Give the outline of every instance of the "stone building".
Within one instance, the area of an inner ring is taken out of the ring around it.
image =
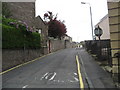
[[[72,37],[71,37],[67,35],[65,37],[64,35],[65,44],[65,48],[72,48]]]
[[[40,34],[41,32],[41,45],[44,50],[44,54],[47,54],[48,52],[47,48],[48,34],[48,27],[46,23],[44,22],[40,16],[37,16],[35,19],[35,24],[36,32],[37,30]]]
[[[108,0],[108,9],[109,21],[110,33],[111,45],[112,59],[112,66],[113,64],[112,69],[112,75],[115,82],[119,82],[120,84],[120,1],[118,0]]]
[[[109,25],[109,21],[108,14],[104,16],[95,26],[96,29],[98,26],[102,29],[103,33],[101,36],[102,41],[104,39],[110,39]],[[97,40],[100,38],[96,37]]]
[[[64,38],[64,40],[69,41],[71,44],[72,42],[72,37],[71,37],[67,35],[65,35]]]
[[[34,23],[35,15],[35,0],[34,1],[34,2],[4,2],[3,0],[2,4],[5,3],[6,4],[8,9],[9,9],[11,14],[10,18],[11,18],[22,21],[23,22],[27,23],[28,26],[34,28]]]
[[[8,7],[11,14],[10,18],[11,18],[15,19],[19,21],[19,20],[26,23],[29,27],[33,28],[34,33],[35,32],[38,32],[42,34],[40,34],[41,36],[41,45],[44,51],[43,52],[45,55],[47,52],[48,51],[44,49],[48,46],[47,45],[48,29],[48,27],[44,22],[40,16],[35,17],[35,10],[36,12],[35,7],[35,1],[37,0],[33,0],[30,2],[13,2],[3,1],[2,4],[5,3],[7,5],[7,9]]]

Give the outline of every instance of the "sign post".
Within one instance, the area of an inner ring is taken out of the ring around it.
[[[100,38],[103,33],[102,29],[98,26],[99,27],[95,28],[94,33],[95,33],[95,37],[96,35],[99,39],[99,59],[101,59],[101,42]]]

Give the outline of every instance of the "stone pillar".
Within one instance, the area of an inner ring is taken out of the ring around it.
[[[120,55],[117,53],[120,53],[120,2],[116,2],[112,1],[113,2],[108,2],[108,11],[109,19],[110,33],[111,46],[112,58],[112,66],[113,64],[112,69],[112,73],[113,79],[115,82],[119,82],[120,83],[119,79],[120,79],[118,76],[120,76],[120,67],[119,69],[120,65],[120,60],[118,55]]]
[[[1,24],[0,27],[0,72],[2,72],[2,26]],[[0,0],[0,18],[1,18],[2,14],[2,2]],[[2,75],[0,75],[0,90],[2,90]],[[2,20],[0,19],[0,25],[2,22]]]

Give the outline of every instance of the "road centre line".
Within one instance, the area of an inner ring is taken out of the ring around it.
[[[1,72],[0,71],[0,75],[4,74],[15,69],[25,65],[31,63],[44,57],[50,55],[54,53],[50,53],[46,55],[44,55],[42,56],[32,60],[24,63],[16,66],[5,71]]]
[[[82,90],[84,90],[84,85],[81,72],[80,69],[81,69],[79,61],[78,55],[76,55],[77,66],[78,72],[79,81],[80,87]]]

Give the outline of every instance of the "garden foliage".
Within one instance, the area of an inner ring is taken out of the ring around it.
[[[19,49],[24,48],[40,48],[40,39],[41,41],[40,36],[40,34],[36,32],[33,32],[31,27],[30,29],[25,22],[19,21],[12,19],[3,17],[2,20],[2,25],[1,23],[2,29],[2,48],[9,49],[14,49],[19,48],[17,49],[21,48]]]
[[[59,20],[57,20],[57,13],[55,17],[54,16],[52,12],[48,11],[49,12],[44,14],[44,19],[48,25],[49,29],[48,27],[48,35],[51,37],[57,38],[61,38],[62,36],[66,35],[67,29],[64,23],[64,20],[63,22]]]

